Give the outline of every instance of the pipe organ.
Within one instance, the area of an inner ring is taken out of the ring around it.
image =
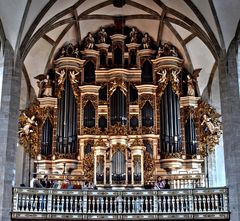
[[[197,92],[197,71],[191,73],[184,68],[184,62],[176,47],[168,43],[157,45],[151,37],[134,29],[137,34],[135,38],[131,38],[131,27],[124,27],[123,33],[115,33],[113,27],[106,27],[104,38],[97,42],[99,32],[88,34],[81,45],[66,44],[60,49],[53,62],[54,69],[46,75],[37,76],[39,87],[39,98],[20,115],[19,123],[20,127],[19,134],[20,142],[35,160],[37,174],[43,174],[47,173],[56,178],[66,174],[73,181],[86,180],[91,181],[100,186],[141,186],[156,179],[157,176],[166,174],[193,173],[203,173],[204,152],[207,142],[213,149],[218,141],[221,132],[220,123],[213,107],[201,100]],[[33,116],[38,125],[32,125],[27,120]],[[211,125],[217,130],[210,130]],[[26,124],[31,132],[27,131]]]

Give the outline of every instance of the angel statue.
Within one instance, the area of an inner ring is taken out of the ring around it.
[[[158,72],[159,75],[160,73],[160,79],[157,81],[160,83],[164,83],[166,81],[167,77],[167,71],[165,68],[162,72]]]
[[[80,73],[78,72],[75,73],[75,71],[71,71],[69,72],[70,76],[70,79],[73,84],[78,83],[78,79],[77,81],[76,76]]]
[[[21,128],[20,129],[18,132],[20,135],[21,137],[23,134],[28,135],[33,132],[33,128],[31,128],[38,125],[36,119],[35,121],[35,116],[34,114],[31,118],[29,117],[24,113],[22,115],[24,119],[22,120],[25,121],[25,125]]]
[[[56,72],[59,76],[57,81],[58,85],[61,85],[63,82],[65,78],[65,70],[63,69],[62,68],[61,72],[56,71]]]
[[[203,120],[201,124],[201,125],[206,124],[207,127],[211,134],[214,134],[216,132],[220,129],[219,126],[215,126],[212,121],[212,119],[205,114],[203,116]]]

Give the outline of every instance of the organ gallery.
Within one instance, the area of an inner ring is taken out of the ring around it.
[[[143,186],[155,180],[159,176],[164,176],[171,180],[177,174],[206,174],[206,157],[209,152],[213,151],[219,140],[221,133],[220,115],[206,102],[200,98],[198,87],[198,77],[201,73],[201,68],[189,73],[179,50],[169,42],[162,42],[158,46],[149,34],[142,32],[135,27],[124,26],[120,29],[116,26],[101,27],[94,33],[88,33],[80,45],[67,42],[58,51],[52,61],[52,66],[47,73],[35,76],[39,89],[38,97],[19,115],[19,135],[20,143],[24,149],[34,161],[34,171],[40,177],[47,173],[52,180],[62,180],[67,177],[70,181],[75,182],[86,180],[93,182],[99,187],[116,186],[128,187]],[[199,185],[204,182],[204,177],[196,177]]]

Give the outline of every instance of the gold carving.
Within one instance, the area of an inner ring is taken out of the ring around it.
[[[140,138],[136,137],[131,145],[132,147],[135,146],[144,146],[143,140]]]
[[[143,126],[142,129],[142,134],[154,134],[154,128],[153,127],[149,127]]]
[[[97,105],[97,95],[89,94],[87,94],[83,96],[82,105],[83,109],[84,108],[88,101],[92,101],[91,102],[93,105],[95,109],[96,110],[98,106]]]
[[[182,158],[183,153],[181,152],[178,152],[174,153],[163,153],[161,154],[162,158],[167,159],[175,158],[180,159]]]
[[[141,110],[147,101],[152,105],[150,106],[154,107],[154,95],[150,94],[142,94],[139,98],[139,110],[140,108]]]
[[[116,145],[112,145],[112,154],[113,154],[119,150],[120,151],[124,153],[125,153],[125,149],[127,148],[125,145],[121,144],[114,144]]]
[[[119,135],[126,136],[127,134],[127,130],[126,126],[122,125],[119,123],[115,124],[115,125],[110,127],[109,132],[110,137],[112,135]]]
[[[92,152],[88,154],[84,157],[83,162],[83,169],[84,175],[87,179],[87,180],[92,182],[93,181],[94,173],[94,153]]]
[[[144,155],[144,182],[146,183],[150,182],[151,178],[152,178],[155,167],[155,166],[154,162],[152,158],[148,152],[145,152]]]
[[[117,79],[116,81],[116,79],[112,82],[110,82],[110,84],[109,95],[112,96],[112,95],[118,87],[119,87],[122,92],[126,97],[127,95],[127,86],[125,82],[121,79]]]
[[[222,127],[219,117],[220,119],[220,114],[217,113],[216,110],[207,103],[201,100],[198,102],[198,106],[196,110],[196,116],[198,121],[197,124],[197,130],[199,145],[199,152],[203,157],[206,153],[206,149],[207,147],[209,152],[210,152],[214,151],[215,147],[219,142],[219,139],[222,133]]]
[[[94,146],[99,146],[106,147],[106,144],[101,137],[95,142]]]
[[[161,69],[156,73],[159,75],[158,80],[159,86],[159,90],[160,98],[164,92],[165,89],[169,82],[171,82],[171,86],[174,93],[178,96],[180,95],[179,80],[179,74],[181,71],[181,69],[179,68],[163,68],[165,69]]]
[[[30,106],[30,107],[23,111],[21,113],[19,117],[19,128],[18,132],[19,138],[19,142],[24,148],[27,153],[29,153],[30,157],[35,158],[39,153],[39,129],[42,124],[42,122],[40,118],[39,117],[39,113],[40,109],[38,101],[34,101]]]

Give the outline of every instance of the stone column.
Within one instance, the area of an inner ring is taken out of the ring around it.
[[[18,122],[19,108],[20,97],[21,79],[21,64],[19,60],[20,59],[14,60],[14,52],[9,42],[7,41],[5,42],[3,76],[2,93],[0,116],[0,120],[1,124],[0,131],[0,150],[1,154],[0,161],[0,211],[0,221],[10,221],[10,215],[12,199],[12,187],[15,182],[15,158],[17,139]]]
[[[239,79],[237,67],[237,60],[236,58],[239,45],[237,42],[237,38],[235,38],[230,45],[227,56],[223,54],[220,60],[219,66],[220,78],[220,84],[221,106],[222,112],[223,130],[224,152],[225,161],[226,181],[227,185],[229,188],[229,199],[231,215],[231,221],[235,221],[240,220],[240,200],[239,196],[240,186],[240,178],[239,174],[240,162],[240,146],[239,142],[240,138],[240,112]]]

